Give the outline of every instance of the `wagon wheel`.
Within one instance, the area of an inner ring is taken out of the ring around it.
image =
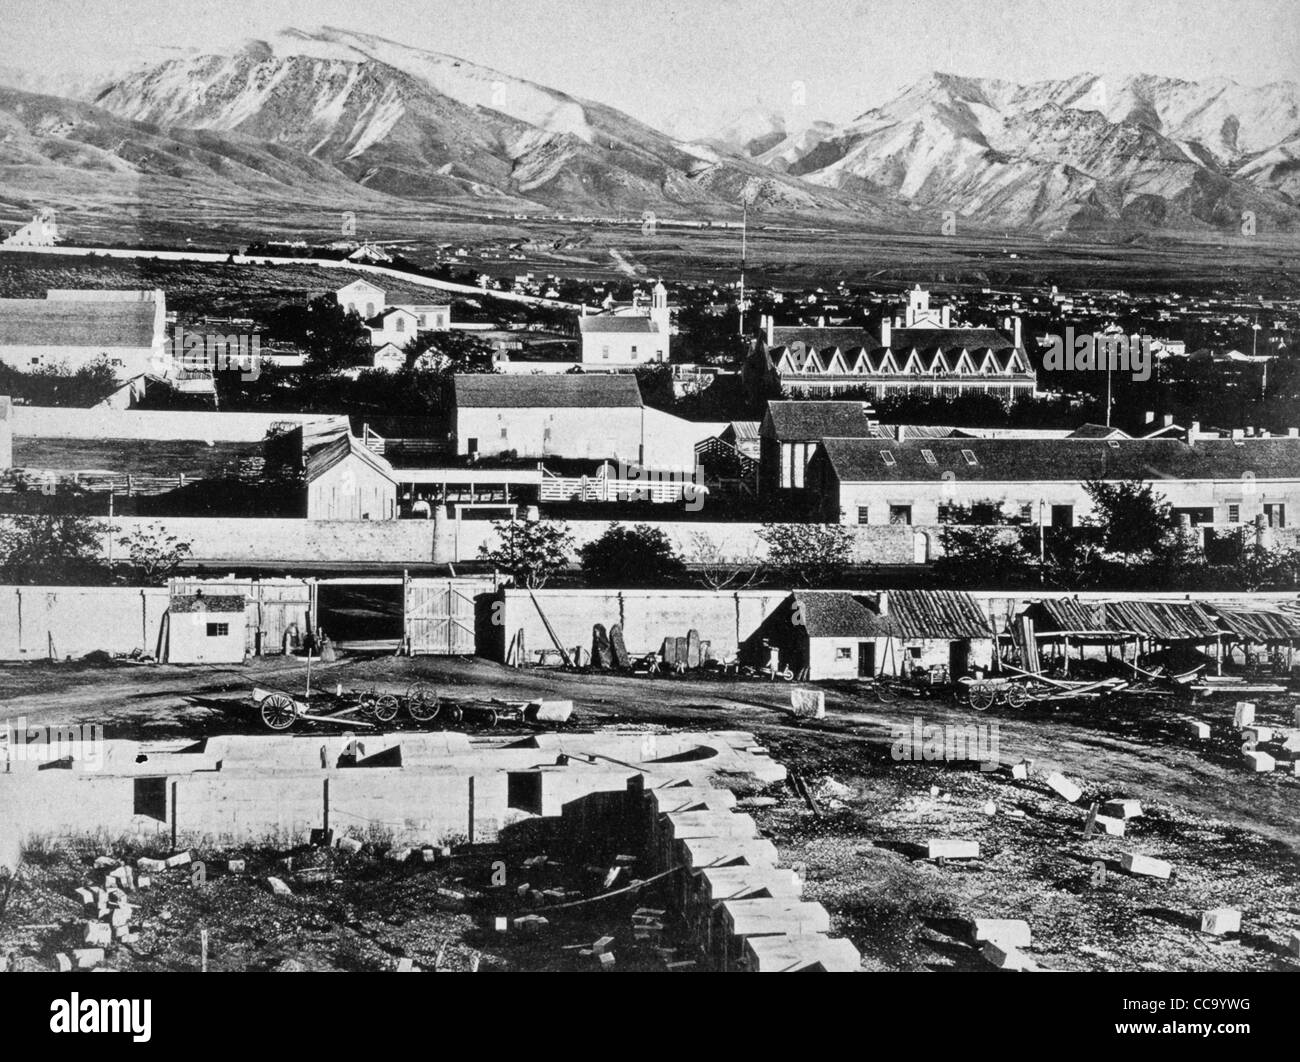
[[[372,708],[375,718],[382,722],[390,722],[396,718],[401,706],[398,697],[388,694],[377,696]]]
[[[1006,702],[1012,708],[1021,708],[1028,702],[1029,698],[1028,691],[1021,685],[1017,683],[1011,683],[1006,688]]]
[[[413,719],[422,722],[429,722],[439,715],[440,704],[435,688],[426,682],[416,682],[409,687],[406,693],[405,699],[408,712]]]
[[[969,702],[971,707],[978,711],[985,711],[994,704],[996,697],[996,690],[991,685],[984,683],[975,683],[970,686],[969,693]]]
[[[281,731],[289,729],[297,719],[297,710],[291,698],[281,694],[271,694],[262,700],[260,707],[261,718],[265,725],[272,730]]]
[[[897,694],[885,684],[879,681],[874,684],[874,691],[877,698],[880,703],[887,704],[894,703],[897,699]]]

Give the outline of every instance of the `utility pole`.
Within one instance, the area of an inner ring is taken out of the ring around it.
[[[747,250],[747,203],[742,203],[742,244],[738,317],[738,335],[743,337],[744,333],[745,301],[745,273]]]

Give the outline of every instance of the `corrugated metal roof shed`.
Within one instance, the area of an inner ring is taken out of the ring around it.
[[[905,638],[949,640],[992,638],[994,632],[988,618],[969,593],[949,590],[894,590],[888,592],[888,614],[895,620],[901,636]]]

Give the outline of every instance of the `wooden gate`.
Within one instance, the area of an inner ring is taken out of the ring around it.
[[[476,618],[475,599],[477,595],[492,592],[494,587],[492,580],[407,578],[404,587],[404,630],[407,652],[411,655],[473,655],[476,650]]]
[[[306,581],[297,579],[258,580],[206,579],[191,577],[179,577],[169,580],[170,595],[193,594],[201,589],[206,595],[241,594],[245,599],[246,654],[258,655],[282,654],[284,633],[292,624],[297,623],[301,634],[306,634],[312,623],[311,587]]]

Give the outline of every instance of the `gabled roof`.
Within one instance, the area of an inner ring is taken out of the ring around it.
[[[590,315],[578,317],[579,329],[582,334],[610,334],[617,333],[658,334],[659,324],[648,317],[636,316]]]
[[[455,404],[459,408],[547,408],[551,407],[604,408],[642,408],[641,394],[635,377],[630,375],[582,374],[511,376],[496,374],[456,374],[453,379]]]
[[[1300,439],[1198,440],[1193,446],[1176,439],[994,438],[907,439],[890,445],[893,462],[888,464],[880,457],[880,440],[825,436],[825,454],[840,482],[914,482],[941,481],[946,473],[956,473],[958,480],[1002,482],[1193,479],[1242,481],[1247,471],[1257,480],[1300,480]],[[937,461],[931,465],[921,454],[922,447],[930,449]]]
[[[792,594],[794,604],[808,637],[870,638],[895,635],[898,629],[890,617],[882,616],[857,600],[851,593],[839,591],[797,591]]]
[[[1085,423],[1069,434],[1066,438],[1093,439],[1107,439],[1111,438],[1124,439],[1131,438],[1128,434],[1116,427],[1108,427],[1104,425],[1089,423]]]
[[[0,299],[0,346],[114,348],[149,348],[154,344],[156,311],[153,301],[135,301],[16,299]]]
[[[901,638],[950,640],[991,638],[994,632],[988,618],[969,593],[949,590],[890,590],[888,594],[888,610],[897,625]]]
[[[861,402],[835,401],[807,401],[781,400],[769,402],[763,424],[770,427],[770,434],[778,440],[797,441],[817,440],[829,436],[851,436],[864,437],[870,435],[869,422],[873,414],[871,407]]]
[[[352,435],[347,418],[342,416],[302,426],[302,459],[305,478],[310,483],[349,457],[355,457],[390,480],[395,479],[392,466],[364,445]]]

